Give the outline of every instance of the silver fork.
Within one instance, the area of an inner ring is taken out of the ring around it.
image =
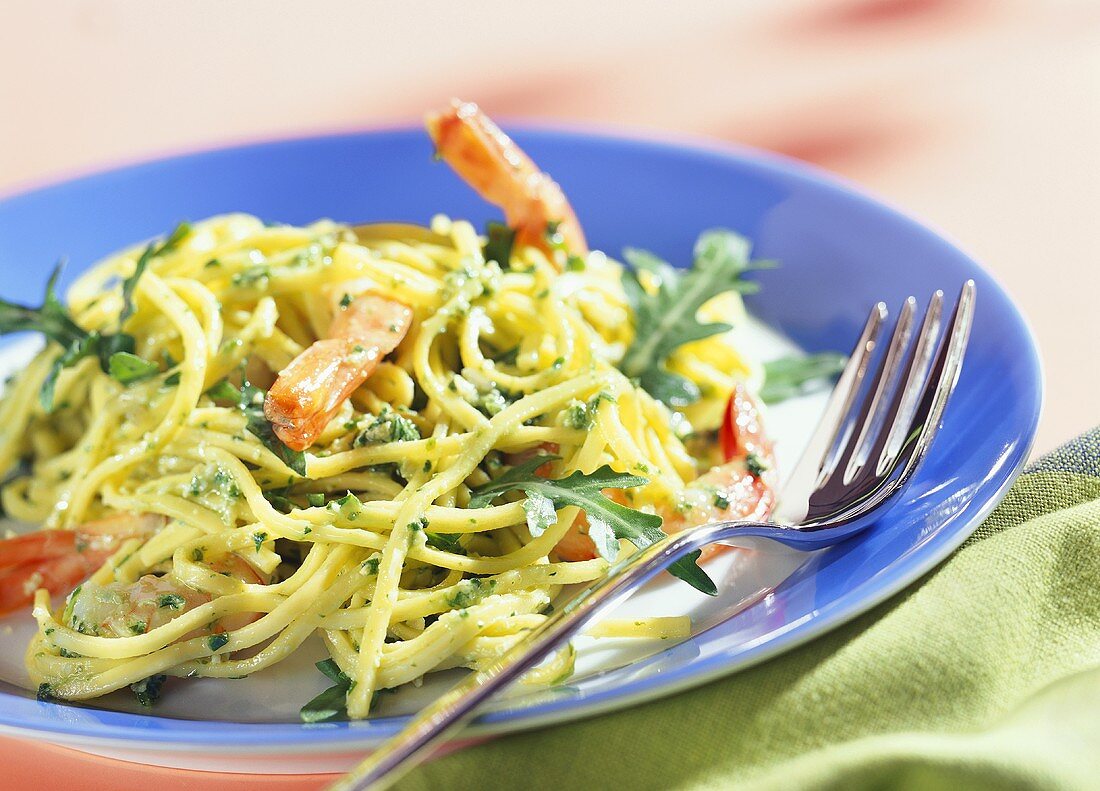
[[[780,505],[772,523],[718,522],[670,536],[613,565],[605,577],[577,595],[490,666],[472,674],[418,714],[396,735],[330,788],[336,791],[386,788],[423,760],[434,745],[468,721],[485,701],[549,655],[603,611],[613,607],[676,560],[711,543],[766,538],[803,551],[831,546],[867,528],[886,508],[923,459],[939,427],[946,403],[959,376],[973,316],[976,285],[970,280],[962,288],[947,330],[942,333],[943,293],[933,294],[916,338],[912,340],[917,301],[910,296],[903,305],[885,353],[869,378],[879,335],[888,315],[885,303],[876,304],[807,447],[783,489]]]

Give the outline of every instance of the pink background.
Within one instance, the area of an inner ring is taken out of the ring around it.
[[[1035,330],[1046,365],[1048,398],[1036,450],[1045,450],[1098,422],[1100,405],[1100,263],[1096,252],[1100,207],[1100,5],[1093,0],[739,0],[701,2],[556,0],[539,4],[500,0],[458,2],[148,2],[57,0],[6,6],[0,28],[0,193],[121,162],[233,142],[414,120],[453,94],[478,101],[494,115],[590,122],[708,135],[782,151],[848,176],[941,229],[986,264],[1017,299]],[[225,788],[218,776],[153,770],[81,757],[68,751],[0,740],[6,780],[25,788],[49,766],[52,788]],[[266,788],[316,788],[318,779],[268,780]]]

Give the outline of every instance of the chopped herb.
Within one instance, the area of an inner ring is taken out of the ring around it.
[[[204,548],[198,547],[193,549],[191,553],[191,557],[192,561],[199,562],[203,561],[205,552]]]
[[[345,293],[341,299],[339,303],[341,308],[346,309],[353,302],[353,298],[349,293]]]
[[[49,683],[43,682],[38,686],[36,697],[38,701],[47,702],[56,700]]]
[[[746,470],[755,477],[760,477],[768,468],[755,453],[748,453],[745,459]]]
[[[147,707],[151,706],[159,699],[162,686],[168,678],[163,674],[156,674],[140,681],[134,683],[129,686],[131,690],[140,704]]]
[[[448,606],[453,609],[464,609],[478,603],[487,596],[493,593],[496,587],[496,581],[491,579],[485,580],[476,577],[460,581],[455,586],[455,591],[447,600]]]
[[[807,356],[793,355],[769,362],[765,364],[765,382],[761,392],[761,399],[768,403],[776,403],[805,393],[819,386],[826,384],[830,379],[842,371],[848,359],[843,355],[832,353],[821,353]]]
[[[467,554],[465,548],[460,544],[461,534],[449,534],[443,533],[425,532],[425,536],[427,545],[439,550],[462,555]]]
[[[296,508],[295,503],[289,499],[281,492],[286,490],[281,490],[277,491],[267,491],[263,492],[264,497],[275,509],[281,513],[287,514]]]
[[[386,408],[358,435],[354,442],[355,447],[392,442],[414,441],[422,438],[414,422],[390,409]]]
[[[268,534],[265,532],[257,532],[252,535],[252,539],[255,547],[255,551],[258,553],[262,548],[263,543],[268,539]]]
[[[147,622],[139,620],[130,624],[129,628],[132,634],[137,635],[145,634],[147,630]]]
[[[173,387],[178,385],[181,379],[181,372],[177,371],[166,377],[163,383],[165,387]]]
[[[567,258],[565,267],[566,271],[575,272],[584,271],[586,268],[586,262],[584,258],[580,256],[570,254]]]
[[[206,641],[209,649],[213,652],[216,652],[225,646],[229,641],[229,635],[226,633],[220,633],[210,636]]]
[[[556,456],[538,455],[514,467],[495,480],[474,490],[468,507],[475,508],[485,507],[497,496],[516,489],[545,496],[553,503],[555,509],[570,505],[579,507],[585,512],[589,526],[589,534],[601,555],[610,560],[614,559],[618,539],[626,539],[640,550],[664,538],[661,517],[632,509],[608,499],[603,493],[604,488],[622,489],[640,486],[648,482],[646,478],[617,472],[605,465],[588,474],[577,471],[566,478],[555,480],[541,478],[535,471],[547,462],[557,460]],[[695,552],[668,567],[671,573],[708,595],[715,595],[717,590],[712,580],[695,564],[700,554]]]
[[[325,504],[325,493],[311,493],[307,495],[307,502],[312,507],[323,507]]]
[[[749,242],[731,231],[713,230],[701,235],[695,247],[695,259],[692,269],[681,274],[655,256],[644,251],[628,249],[623,255],[632,266],[624,271],[623,286],[635,312],[635,337],[619,365],[624,374],[639,381],[640,385],[656,398],[673,407],[682,407],[697,401],[701,396],[698,386],[687,378],[667,370],[665,363],[681,345],[727,331],[731,327],[723,323],[700,324],[697,314],[702,305],[720,294],[731,291],[749,292],[754,284],[742,279],[744,272],[763,265],[749,263]],[[639,270],[654,274],[657,282],[656,292],[651,294],[642,285],[638,275]]]
[[[515,366],[520,348],[518,345],[517,345],[496,355],[493,359],[494,363]]]
[[[723,510],[730,508],[730,501],[727,494],[721,491],[717,490],[714,492],[713,507]]]
[[[233,274],[231,278],[232,285],[236,287],[248,287],[265,282],[271,277],[271,269],[269,265],[265,264],[259,264],[248,268]]]
[[[185,599],[178,594],[173,593],[169,593],[158,596],[157,605],[160,608],[175,610],[181,610],[185,605]]]
[[[586,402],[575,401],[566,408],[564,418],[564,423],[566,427],[585,430],[591,429],[595,423],[600,403],[604,401],[615,402],[614,397],[605,391],[601,391]]]

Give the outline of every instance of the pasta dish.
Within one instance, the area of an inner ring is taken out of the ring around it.
[[[334,686],[302,708],[304,719],[366,718],[377,695],[448,667],[478,668],[515,644],[573,585],[598,579],[616,558],[672,532],[724,518],[765,518],[773,505],[773,462],[758,408],[766,372],[739,340],[751,262],[747,240],[725,229],[701,234],[690,269],[679,270],[641,249],[624,252],[624,264],[588,247],[581,226],[558,186],[473,105],[456,102],[427,120],[438,155],[505,215],[481,234],[470,223],[437,216],[426,226],[391,223],[351,227],[327,221],[295,228],[236,213],[180,226],[163,238],[120,252],[82,275],[61,299],[53,274],[40,308],[0,301],[0,332],[38,331],[48,343],[7,385],[0,406],[0,497],[7,517],[38,529],[0,540],[0,613],[31,608],[39,628],[26,653],[27,669],[42,699],[87,700],[129,687],[145,705],[192,677],[238,678],[277,664],[318,634],[331,656],[319,665]],[[686,635],[685,618],[602,622],[598,635],[648,638]],[[697,555],[673,566],[673,575],[707,594],[715,590]],[[567,647],[528,680],[548,684],[569,676],[573,652]],[[793,387],[826,371],[818,363],[781,369],[767,387]]]

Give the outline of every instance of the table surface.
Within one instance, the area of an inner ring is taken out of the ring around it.
[[[1035,330],[1046,367],[1048,396],[1035,450],[1046,450],[1100,420],[1100,373],[1095,351],[1100,345],[1100,268],[1091,249],[1100,223],[1100,6],[1092,0],[818,0],[697,2],[560,0],[538,6],[508,2],[392,4],[192,1],[185,7],[106,0],[62,0],[48,4],[19,4],[7,10],[0,41],[0,194],[135,159],[231,143],[415,120],[453,94],[478,101],[494,116],[563,120],[707,135],[779,151],[839,172],[939,228],[984,263],[1014,295]],[[88,788],[120,788],[154,779],[166,790],[180,774],[91,760],[56,748],[0,742],[0,758],[28,785],[41,761],[64,761]],[[318,778],[299,778],[264,787],[317,788]],[[186,776],[188,789],[220,781],[215,774]],[[86,770],[111,765],[111,774]]]

